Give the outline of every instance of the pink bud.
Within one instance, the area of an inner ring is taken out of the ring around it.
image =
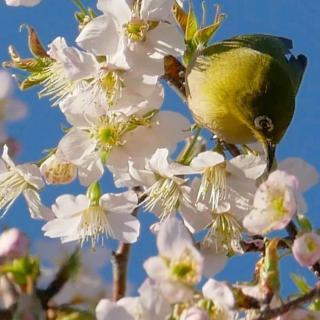
[[[317,234],[313,232],[308,232],[297,238],[295,240],[292,247],[292,251],[295,258],[301,266],[311,266],[317,262],[320,258],[320,236]]]
[[[29,240],[26,235],[19,230],[14,228],[6,230],[0,235],[0,258],[7,258],[12,259],[21,257],[27,254],[29,246]]]

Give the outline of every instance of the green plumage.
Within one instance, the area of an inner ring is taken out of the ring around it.
[[[295,96],[298,90],[307,62],[306,58],[302,55],[295,57],[291,54],[292,42],[288,39],[266,35],[242,35],[215,44],[198,52],[187,67],[186,78],[186,87],[189,106],[196,120],[200,125],[205,126],[227,142],[234,143],[248,143],[258,140],[265,144],[267,139],[276,145],[284,134],[293,116],[295,104]],[[265,126],[265,118],[269,121],[269,126]],[[259,124],[260,119],[264,121]]]

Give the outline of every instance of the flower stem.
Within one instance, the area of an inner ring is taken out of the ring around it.
[[[189,158],[191,154],[199,136],[201,132],[201,128],[199,127],[197,127],[196,130],[196,132],[192,139],[192,140],[188,148],[183,155],[180,162],[182,164],[187,165],[190,159]]]

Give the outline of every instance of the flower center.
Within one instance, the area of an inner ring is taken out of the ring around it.
[[[107,212],[101,207],[97,205],[95,206],[93,205],[86,209],[82,213],[82,217],[81,222],[79,227],[79,231],[81,238],[81,243],[85,242],[89,238],[91,239],[92,247],[94,247],[98,241],[101,234],[105,234],[107,237],[109,236],[113,237],[113,232],[107,218]]]
[[[41,79],[41,85],[43,85],[43,89],[38,94],[40,98],[48,96],[52,96],[52,100],[55,100],[53,106],[58,105],[61,100],[74,90],[75,86],[76,86],[76,82],[71,80],[66,76],[64,68],[62,64],[53,60],[47,67],[43,68],[41,75],[36,75]]]
[[[222,163],[210,168],[206,169],[202,177],[201,183],[197,198],[197,202],[201,198],[203,200],[211,187],[210,197],[209,201],[212,205],[212,209],[217,209],[220,200],[225,200],[227,195],[226,191],[227,187],[226,178],[225,163]]]
[[[76,167],[72,164],[70,163],[56,162],[49,167],[47,169],[44,173],[46,179],[49,183],[54,184],[66,184],[71,182],[75,176],[76,174]]]
[[[98,125],[93,131],[93,137],[97,140],[98,144],[98,149],[104,153],[109,154],[113,147],[122,145],[125,143],[121,139],[123,135],[127,129],[127,123],[116,119],[116,115],[112,115],[110,116],[102,116]]]
[[[204,241],[204,245],[210,246],[214,245],[217,252],[221,251],[221,249],[227,250],[229,252],[233,252],[234,248],[239,246],[239,243],[241,239],[241,233],[242,229],[240,224],[232,214],[228,212],[218,213],[213,211],[212,216],[212,221],[208,227],[209,229]]]
[[[108,102],[110,106],[114,105],[120,99],[121,95],[121,91],[124,86],[123,80],[121,78],[118,72],[114,71],[110,71],[106,73],[105,73],[100,80],[100,84],[106,95],[107,99]]]
[[[181,185],[184,181],[183,180],[179,181],[179,182],[169,178],[160,177],[158,181],[151,186],[148,191],[148,196],[145,201],[145,207],[147,211],[152,211],[158,202],[161,206],[162,212],[159,219],[164,220],[172,212],[179,206],[180,200],[184,197],[181,189]]]
[[[197,283],[199,279],[199,272],[196,261],[193,260],[192,253],[187,248],[183,253],[179,260],[171,260],[169,264],[169,267],[171,271],[171,274],[174,280],[177,281],[181,282],[188,285],[193,285]]]
[[[125,33],[128,38],[134,42],[140,42],[145,41],[146,37],[146,35],[149,29],[149,25],[145,21],[138,19],[132,19],[132,20],[123,26],[124,30]]]

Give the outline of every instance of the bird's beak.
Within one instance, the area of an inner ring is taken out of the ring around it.
[[[270,139],[266,139],[264,145],[264,150],[266,155],[267,161],[267,167],[268,173],[270,173],[273,163],[275,157],[276,145],[273,143],[272,143]]]

